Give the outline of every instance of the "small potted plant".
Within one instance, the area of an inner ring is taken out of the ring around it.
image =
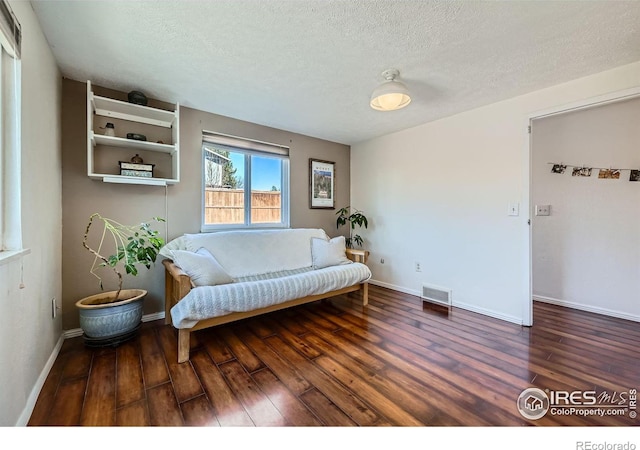
[[[366,228],[368,227],[368,219],[362,212],[356,209],[352,210],[350,206],[346,206],[337,211],[336,215],[338,216],[336,223],[338,229],[343,226],[349,223],[350,229],[349,237],[346,238],[346,248],[354,248],[354,246],[362,247],[363,242],[363,238],[355,232],[356,226],[359,228],[363,226]]]
[[[110,268],[116,274],[118,281],[118,289],[86,297],[76,302],[80,317],[80,325],[83,330],[86,344],[95,346],[116,345],[133,336],[141,323],[143,300],[148,291],[141,289],[123,289],[123,269],[125,275],[137,276],[139,265],[150,269],[155,262],[159,251],[164,244],[164,240],[158,236],[158,231],[152,229],[150,223],[145,222],[137,225],[124,225],[95,213],[90,216],[84,235],[83,245],[94,257],[90,271],[99,281],[100,290],[104,289],[102,277],[96,272],[101,268]],[[89,245],[89,235],[93,223],[102,223],[102,232],[98,245],[94,248]],[[152,218],[158,222],[165,222],[160,218]]]

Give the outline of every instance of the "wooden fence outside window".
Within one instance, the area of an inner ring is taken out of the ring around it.
[[[205,188],[205,224],[244,224],[244,189]],[[281,222],[281,192],[277,191],[251,191],[251,223],[277,223]]]

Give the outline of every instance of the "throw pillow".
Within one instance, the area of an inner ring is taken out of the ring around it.
[[[320,238],[312,238],[311,244],[312,246],[312,265],[314,269],[320,269],[326,267],[352,263],[346,256],[346,242],[344,236],[340,236],[329,240],[325,240]]]
[[[176,238],[170,241],[163,246],[159,251],[159,255],[172,259],[172,252],[176,250],[187,250],[186,243],[187,245],[187,239],[185,235]]]
[[[200,248],[196,252],[192,252],[184,250],[175,250],[172,252],[173,260],[191,279],[196,286],[211,286],[232,283],[233,279],[228,274],[211,253],[204,248]]]

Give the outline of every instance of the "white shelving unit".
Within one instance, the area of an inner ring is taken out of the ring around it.
[[[91,81],[87,81],[87,173],[90,178],[112,183],[155,185],[171,185],[179,182],[179,104],[174,111],[170,111],[134,104],[93,94]],[[125,176],[119,174],[119,161],[129,161],[136,154],[144,158],[145,164],[155,164],[153,178]],[[115,124],[116,136],[107,136],[100,132],[101,125],[110,122]],[[128,132],[142,134],[152,138],[145,141],[129,139],[125,137]],[[164,142],[170,139],[170,143]]]

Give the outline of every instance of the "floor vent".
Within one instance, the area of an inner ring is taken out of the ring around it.
[[[422,293],[421,297],[423,301],[427,301],[435,304],[443,306],[450,307],[452,303],[452,291],[453,290],[437,286],[423,284],[422,289]]]

